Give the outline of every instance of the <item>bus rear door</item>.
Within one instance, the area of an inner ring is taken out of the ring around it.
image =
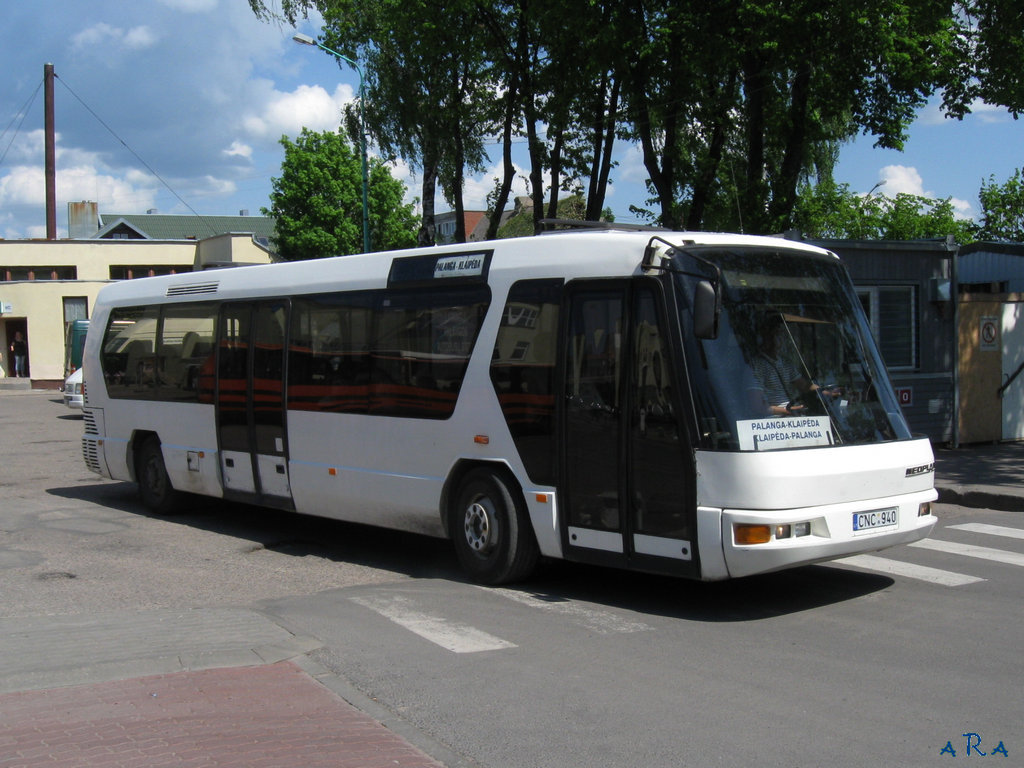
[[[563,365],[563,438],[561,499],[567,513],[561,516],[564,551],[569,559],[682,575],[697,575],[694,460],[680,418],[678,377],[673,362],[660,284],[651,279],[576,282],[567,290],[566,332]]]
[[[289,479],[284,384],[288,310],[288,301],[276,299],[271,301],[224,304],[220,314],[216,392],[218,437],[225,497],[277,507],[293,508]]]

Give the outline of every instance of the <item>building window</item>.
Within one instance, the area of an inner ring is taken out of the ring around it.
[[[147,277],[175,274],[194,271],[190,263],[189,265],[113,265],[109,267],[110,280],[126,280]]]
[[[64,321],[66,325],[78,320],[84,320],[88,319],[88,301],[87,297],[63,297],[63,309]]]
[[[884,363],[891,370],[905,370],[917,368],[917,339],[917,286],[893,285],[889,286],[859,286],[857,291],[870,322],[872,333],[880,349]]]
[[[54,280],[77,280],[77,268],[73,266],[20,266],[0,266],[0,281],[31,281]]]

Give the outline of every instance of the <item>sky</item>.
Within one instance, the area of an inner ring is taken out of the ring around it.
[[[142,213],[154,209],[162,213],[236,215],[243,209],[256,216],[268,204],[272,178],[280,175],[282,134],[294,138],[305,127],[319,131],[336,129],[342,107],[359,93],[357,72],[318,49],[297,44],[291,39],[296,30],[317,38],[320,28],[317,18],[306,19],[298,27],[257,20],[246,0],[39,0],[0,0],[4,13],[0,41],[0,239],[45,237],[43,70],[47,62],[55,68],[56,180],[58,237],[67,237],[67,202],[97,201],[101,214]],[[982,106],[963,121],[948,120],[931,103],[918,114],[903,152],[876,150],[870,137],[859,138],[843,146],[835,176],[855,192],[893,195],[902,192],[952,199],[960,216],[975,217],[979,214],[978,192],[983,181],[1003,182],[1024,164],[1021,149],[1024,121],[1016,122],[1003,110]],[[620,222],[637,221],[629,206],[647,205],[640,151],[619,141],[607,204]],[[494,143],[491,169],[467,181],[465,202],[467,209],[485,209],[485,197],[498,173],[500,147]],[[420,197],[420,178],[401,162],[391,172],[409,187],[408,200]],[[520,177],[512,193],[525,194],[526,186]],[[439,193],[437,212],[448,209]]]

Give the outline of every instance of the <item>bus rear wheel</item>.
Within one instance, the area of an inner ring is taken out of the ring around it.
[[[158,515],[168,514],[174,510],[179,499],[179,493],[174,490],[167,473],[162,454],[161,445],[157,437],[150,437],[142,444],[136,456],[136,476],[139,488],[140,497],[145,506]]]
[[[460,564],[473,580],[485,584],[501,584],[525,578],[534,568],[539,558],[539,550],[523,503],[520,496],[504,476],[486,469],[474,469],[464,478],[450,513],[449,528]]]

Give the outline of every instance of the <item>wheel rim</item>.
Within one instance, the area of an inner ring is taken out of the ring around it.
[[[498,532],[497,522],[492,504],[488,498],[480,497],[470,502],[466,509],[464,520],[464,531],[466,541],[471,550],[480,556],[485,556],[495,548],[497,542]]]

